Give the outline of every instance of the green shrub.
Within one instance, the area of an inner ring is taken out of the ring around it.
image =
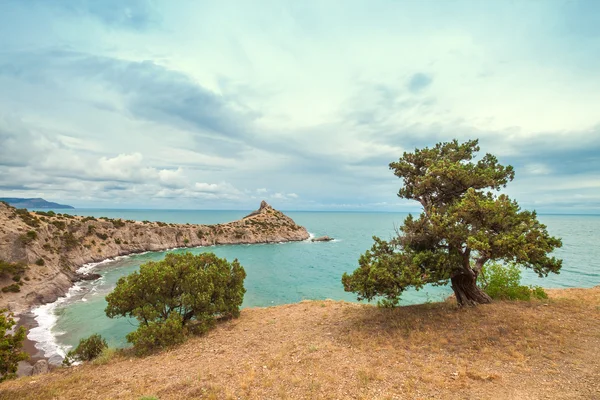
[[[73,234],[72,232],[65,232],[62,237],[64,246],[66,250],[71,250],[77,247],[79,243],[77,239]]]
[[[246,275],[244,270],[237,260],[230,262],[211,253],[205,253],[194,255],[190,253],[180,254],[168,253],[163,261],[142,264],[139,270],[126,277],[120,278],[113,292],[106,297],[108,304],[105,311],[108,317],[112,318],[120,316],[135,317],[139,322],[138,329],[127,336],[127,340],[133,344],[137,353],[142,354],[182,342],[188,333],[202,333],[209,329],[217,317],[238,317],[245,290],[243,284]]]
[[[78,345],[75,349],[68,352],[62,364],[69,366],[76,361],[91,361],[100,355],[108,346],[106,341],[100,334],[94,334],[89,337],[84,339],[81,339]]]
[[[56,220],[51,222],[51,224],[55,226],[58,230],[64,230],[66,227],[66,223],[63,221],[60,221]]]
[[[106,364],[114,358],[117,353],[117,350],[113,348],[108,347],[104,347],[101,352],[92,362],[95,365],[104,365]]]
[[[30,243],[37,239],[37,237],[38,237],[36,232],[32,230],[31,230],[26,233],[19,236],[19,240],[25,245]]]
[[[120,219],[112,219],[111,222],[115,228],[120,228],[125,226],[126,225],[124,221]]]
[[[32,227],[38,227],[40,222],[38,218],[33,214],[32,214],[26,209],[17,209],[15,212],[21,219],[24,223]]]
[[[108,235],[103,233],[100,233],[96,232],[96,236],[102,240],[106,240],[108,237]]]
[[[140,325],[138,329],[128,334],[127,337],[128,342],[132,343],[137,354],[140,355],[147,354],[153,351],[162,349],[179,344],[184,342],[187,334],[187,329],[183,324],[183,319],[181,315],[177,313],[170,313],[169,317],[164,321],[156,322],[154,321],[147,324]]]
[[[20,286],[16,283],[4,287],[2,288],[2,292],[6,293],[10,292],[15,293],[20,292]]]
[[[44,266],[45,264],[45,260],[42,258],[40,258],[35,261],[36,266],[37,265],[40,266]]]
[[[484,267],[482,275],[483,289],[492,299],[511,300],[530,300],[532,297],[540,299],[548,298],[543,288],[536,286],[525,286],[520,284],[521,276],[521,272],[518,266],[513,264],[505,265],[495,263]]]
[[[9,333],[13,328],[16,323],[13,318],[13,313],[7,313],[6,308],[0,311],[0,382],[12,378],[16,377],[16,373],[18,366],[18,362],[28,359],[28,355],[22,351],[22,347],[26,332],[25,328],[21,326],[13,333]]]
[[[16,263],[11,263],[0,259],[0,275],[16,275],[21,274],[25,271],[26,267],[25,263],[20,262]]]
[[[120,239],[116,238],[114,240],[115,244],[120,245],[122,243]]]
[[[187,238],[186,237],[183,241],[184,244],[188,244],[189,243],[189,239]]]

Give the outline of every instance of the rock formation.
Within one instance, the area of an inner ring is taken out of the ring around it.
[[[311,239],[312,242],[326,242],[334,240],[334,239],[328,236],[323,236],[319,237]]]
[[[65,294],[74,281],[86,279],[74,272],[84,264],[118,256],[148,251],[161,251],[178,247],[193,247],[226,244],[245,244],[301,241],[309,238],[308,232],[289,218],[263,201],[258,210],[238,221],[213,225],[175,224],[156,222],[72,216],[50,212],[28,212],[0,203],[0,268],[0,289],[0,309],[10,306],[12,311],[17,313],[25,311],[31,306],[51,302]],[[20,269],[24,271],[18,274],[6,273],[7,269]]]

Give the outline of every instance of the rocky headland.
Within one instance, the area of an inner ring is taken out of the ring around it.
[[[238,221],[213,225],[183,224],[74,216],[49,212],[29,212],[0,202],[0,309],[7,308],[15,313],[21,313],[36,305],[52,302],[65,294],[75,281],[94,277],[80,275],[76,271],[86,263],[98,262],[113,257],[149,251],[162,251],[173,248],[206,246],[228,244],[250,244],[301,241],[310,238],[307,230],[282,213],[263,201],[259,209]]]

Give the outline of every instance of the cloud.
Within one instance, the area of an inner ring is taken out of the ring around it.
[[[99,2],[80,0],[69,2],[4,2],[0,24],[0,194],[46,197],[85,206],[131,206],[181,208],[253,208],[262,197],[295,209],[409,209],[411,204],[399,202],[395,195],[401,183],[386,166],[407,151],[445,140],[479,138],[483,152],[496,153],[502,162],[516,166],[517,177],[507,190],[524,205],[552,211],[576,205],[582,210],[594,209],[598,188],[593,177],[600,173],[600,120],[596,110],[600,100],[600,29],[590,2],[531,2],[517,5],[494,0],[476,8],[468,0],[437,4],[380,2],[372,4],[349,2],[343,6],[315,1],[266,3],[262,6],[198,2],[132,1]]]
[[[413,93],[417,93],[421,91],[430,85],[432,81],[432,77],[426,74],[421,73],[417,73],[412,76],[408,82],[407,86],[409,90]]]

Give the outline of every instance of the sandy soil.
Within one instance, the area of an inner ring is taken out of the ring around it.
[[[388,310],[345,302],[313,301],[269,308],[245,309],[239,319],[222,323],[205,336],[192,339],[176,348],[143,359],[122,353],[104,365],[85,365],[69,369],[60,369],[46,375],[22,378],[0,384],[0,399],[139,399],[147,395],[162,399],[230,398],[251,399],[344,399],[600,399],[600,286],[592,289],[555,290],[548,301],[518,302],[501,302],[469,309],[458,309],[453,302],[427,304]]]

